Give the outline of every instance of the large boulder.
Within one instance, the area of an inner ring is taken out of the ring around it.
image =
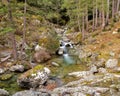
[[[49,53],[45,50],[40,50],[36,52],[35,53],[33,57],[35,61],[39,63],[44,62],[50,59],[51,57]]]
[[[106,68],[113,68],[117,67],[118,63],[118,60],[116,59],[109,59],[106,63],[106,65],[105,63]]]
[[[36,66],[32,69],[31,69],[24,73],[19,77],[17,81],[19,86],[23,88],[34,88],[44,85],[44,84],[48,79],[48,78],[50,71],[48,68],[41,66],[43,65],[40,65]]]
[[[11,96],[50,96],[50,94],[45,92],[41,93],[43,92],[41,92],[30,90],[24,90],[26,91],[21,91],[14,94]]]

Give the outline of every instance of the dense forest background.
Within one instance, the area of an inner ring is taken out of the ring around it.
[[[113,26],[115,22],[119,21],[120,11],[119,13],[120,7],[120,0],[72,0],[3,0],[0,4],[0,19],[1,23],[0,34],[3,38],[7,32],[8,34],[9,32],[12,43],[11,43],[13,47],[14,51],[14,58],[18,58],[17,57],[15,34],[21,34],[23,39],[23,43],[26,42],[30,42],[30,38],[27,38],[27,41],[26,39],[30,34],[26,36],[26,34],[32,32],[32,36],[35,35],[34,31],[40,32],[41,31],[45,33],[45,31],[48,32],[48,31],[53,34],[55,32],[50,32],[52,30],[53,31],[56,25],[57,26],[62,26],[62,27],[66,26],[68,30],[67,29],[68,33],[73,32],[78,32],[81,34],[82,40],[81,37],[78,41],[84,40],[87,33],[92,32],[98,29],[101,30],[109,30]],[[30,20],[34,19],[39,19],[38,23],[40,23],[36,26],[35,27],[33,23],[32,20],[30,25]],[[59,46],[57,44],[55,48]],[[22,47],[21,52],[23,49]],[[44,27],[46,26],[47,28]]]
[[[120,92],[120,0],[0,0],[0,95],[6,93],[6,96],[28,96],[30,93],[30,96],[35,96],[40,94],[40,96],[99,96],[119,96]]]

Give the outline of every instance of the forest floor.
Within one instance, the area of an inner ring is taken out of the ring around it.
[[[107,59],[110,57],[108,57],[111,51],[111,53],[113,52],[116,58],[119,58],[120,52],[120,46],[119,48],[120,44],[120,31],[119,33],[120,26],[120,22],[116,22],[118,23],[115,23],[113,27],[112,26],[111,30],[107,31],[102,31],[98,30],[90,34],[91,35],[86,41],[86,49],[91,51],[93,52],[97,52],[101,54],[101,58],[103,57]]]

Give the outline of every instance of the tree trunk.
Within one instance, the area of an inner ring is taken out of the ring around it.
[[[95,14],[95,30],[98,25],[98,20],[97,22],[98,18],[98,12],[97,5],[96,3]]]
[[[113,0],[112,1],[112,19],[114,19],[115,12],[114,7],[114,5],[115,1]]]
[[[83,15],[82,20],[82,40],[84,40],[85,36],[85,19]]]
[[[78,11],[77,16],[77,22],[79,31],[81,31],[80,22],[80,15],[79,11]],[[78,0],[77,1],[78,6],[77,4],[77,10],[79,10],[80,10],[80,1]]]
[[[86,7],[86,14],[85,18],[86,24],[86,31],[88,31],[88,7]]]
[[[93,11],[92,14],[93,12],[93,17],[92,28],[93,32],[95,29],[95,17],[94,13],[95,15],[94,9],[93,7]]]
[[[108,25],[109,17],[109,12],[110,0],[107,0],[107,8],[106,21],[106,25]]]
[[[118,4],[117,0],[115,0],[114,3],[114,9],[115,15],[117,12],[117,2]]]
[[[22,45],[21,49],[20,58],[22,61],[22,53],[23,53],[26,42],[26,0],[25,0],[24,11],[24,22],[23,35]]]
[[[104,6],[104,2],[102,0],[102,31],[105,27],[105,15]]]
[[[119,12],[120,2],[120,0],[118,0],[117,5],[117,14]]]
[[[16,43],[15,36],[13,32],[11,32],[10,35],[11,40],[12,44],[13,51],[12,52],[14,60],[17,60],[17,52]],[[12,28],[14,27],[13,21],[11,8],[10,4],[10,0],[8,0],[8,7],[9,21]]]

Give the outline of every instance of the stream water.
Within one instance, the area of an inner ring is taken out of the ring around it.
[[[55,62],[59,64],[59,67],[53,66],[49,66],[49,64],[47,65],[46,66],[50,68],[51,72],[51,76],[60,78],[65,85],[66,83],[77,79],[78,78],[68,76],[67,74],[70,72],[86,70],[86,65],[78,63],[76,62],[80,60],[75,56],[70,56],[67,54],[63,55],[65,56],[56,57],[47,62],[46,64],[51,62]],[[21,73],[11,73],[11,72],[8,74],[12,74],[12,77],[6,80],[0,80],[0,88],[7,90],[9,92],[11,93],[9,94],[13,94],[18,91],[24,90],[26,89],[21,89],[17,84],[17,77],[19,77]]]
[[[63,49],[64,47],[66,52],[63,52],[65,53],[61,56],[54,57],[50,60],[47,62],[45,62],[45,66],[49,68],[51,71],[51,76],[55,77],[60,78],[61,81],[65,84],[71,81],[78,79],[78,78],[73,77],[69,76],[68,77],[68,73],[72,72],[79,71],[87,70],[86,64],[83,64],[79,58],[77,56],[66,53],[68,52],[66,48],[64,46]],[[8,74],[12,74],[12,76],[8,79],[4,80],[0,80],[0,88],[3,89],[7,90],[10,94],[11,95],[18,91],[24,90],[26,89],[22,89],[18,86],[17,82],[17,78],[23,73],[10,72],[9,73],[5,73],[2,75]],[[52,62],[56,62],[59,66],[55,66],[51,65]]]

